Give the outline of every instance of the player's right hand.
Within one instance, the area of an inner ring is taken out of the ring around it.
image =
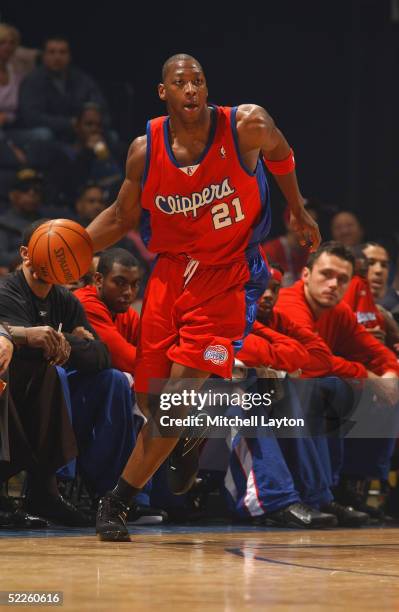
[[[299,242],[301,246],[308,247],[311,253],[312,252],[316,251],[321,242],[321,237],[318,225],[309,212],[303,209],[299,212],[291,213],[290,222],[291,227],[298,237]]]

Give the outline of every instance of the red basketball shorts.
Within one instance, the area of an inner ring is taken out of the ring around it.
[[[160,255],[148,283],[144,299],[139,334],[135,380],[135,391],[146,392],[158,388],[156,380],[169,378],[172,362],[211,373],[224,378],[231,378],[235,352],[241,348],[243,339],[250,330],[255,319],[257,301],[265,289],[268,278],[268,268],[259,250],[255,249],[253,253],[245,259],[233,262],[225,266],[214,266],[204,265],[183,255]]]

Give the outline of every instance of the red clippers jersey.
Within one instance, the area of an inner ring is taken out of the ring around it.
[[[376,305],[367,279],[355,273],[342,300],[348,303],[348,304],[356,315],[358,323],[362,324],[367,328],[372,328],[379,326],[383,329],[385,329],[385,320],[383,316],[379,311]]]
[[[269,192],[263,163],[259,159],[255,172],[250,172],[244,165],[239,154],[236,124],[236,108],[212,107],[212,120],[208,143],[200,158],[191,166],[183,166],[177,162],[170,146],[168,134],[169,117],[160,117],[147,122],[147,157],[141,201],[143,211],[141,222],[142,237],[151,252],[183,253],[205,264],[216,265],[244,257],[246,251],[264,239],[270,226]]]

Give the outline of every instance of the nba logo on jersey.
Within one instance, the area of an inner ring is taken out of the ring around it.
[[[223,365],[227,361],[228,357],[228,352],[226,348],[222,345],[210,345],[205,349],[204,354],[204,360],[210,360],[213,364],[218,365]]]
[[[199,164],[196,164],[196,165],[181,167],[179,167],[180,170],[186,174],[186,175],[191,176],[195,173],[199,166]]]
[[[223,144],[220,148],[220,154],[222,158],[222,159],[226,159],[226,152],[223,146]]]

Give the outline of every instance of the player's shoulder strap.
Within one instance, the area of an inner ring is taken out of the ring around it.
[[[154,141],[154,140],[157,141],[162,137],[163,126],[167,117],[168,116],[160,116],[155,118],[154,118],[147,121],[146,130],[146,136],[147,140],[146,147],[146,157],[145,166],[142,179],[142,187],[144,187],[149,172],[151,159],[151,152],[154,145]],[[155,144],[156,145],[159,143],[157,142]]]

